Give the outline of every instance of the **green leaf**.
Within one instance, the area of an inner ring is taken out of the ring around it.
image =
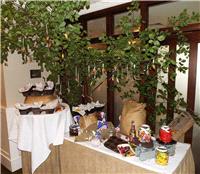
[[[165,40],[165,36],[163,35],[161,35],[156,38],[160,41],[164,41]]]

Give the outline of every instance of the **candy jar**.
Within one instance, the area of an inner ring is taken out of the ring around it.
[[[155,160],[157,164],[162,165],[167,165],[168,163],[169,157],[167,149],[165,146],[160,146],[156,148],[156,153]]]
[[[161,127],[159,133],[160,140],[165,143],[170,143],[172,140],[172,132],[169,126],[164,125],[164,126]]]
[[[145,143],[149,143],[151,140],[151,130],[149,126],[150,125],[144,124],[139,128],[138,133],[139,141]]]

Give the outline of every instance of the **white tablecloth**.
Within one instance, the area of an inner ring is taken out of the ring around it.
[[[17,143],[18,133],[18,122],[19,116],[18,118],[19,113],[18,115],[18,111],[17,109],[13,107],[8,107],[10,108],[6,108],[7,121],[8,133],[8,138],[9,140],[14,142]]]
[[[105,154],[119,159],[126,162],[145,169],[149,170],[153,172],[165,174],[173,174],[179,166],[184,158],[187,152],[190,148],[190,146],[189,144],[181,143],[177,143],[176,148],[176,152],[174,156],[170,156],[169,158],[169,162],[167,166],[161,166],[155,163],[155,159],[152,159],[144,161],[140,161],[138,157],[132,156],[134,157],[123,157],[122,155],[118,154],[107,148],[102,144],[98,146],[96,146],[90,142],[79,142],[76,144],[79,144],[86,147]],[[69,136],[69,132],[65,134],[65,139],[69,141],[74,142],[74,138]],[[195,163],[193,162],[195,161],[191,161],[191,164]]]
[[[37,167],[46,160],[50,153],[51,152],[49,146],[50,144],[57,145],[63,144],[64,138],[64,133],[69,130],[69,126],[72,122],[72,116],[69,108],[67,108],[61,112],[57,112],[53,114],[37,115],[20,115],[19,118],[18,144],[18,148],[21,150],[31,152],[32,168],[32,172],[33,174]]]

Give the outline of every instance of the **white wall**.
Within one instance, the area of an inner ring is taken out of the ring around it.
[[[174,16],[178,16],[183,10],[183,9],[187,9],[187,11],[190,15],[193,11],[198,12],[199,12],[200,6],[200,1],[177,1],[175,2],[167,3],[160,5],[153,6],[149,8],[149,23],[151,27],[154,26],[160,27],[164,27],[168,26],[168,17]],[[162,26],[160,25],[158,25],[158,23],[162,24]]]
[[[176,87],[178,91],[182,93],[184,98],[184,101],[187,101],[187,96],[188,80],[188,70],[186,70],[186,73],[182,73],[178,71],[176,71],[177,75],[176,79],[175,86]],[[185,67],[189,67],[189,59],[187,58],[186,57],[184,54],[177,54],[176,60],[178,61],[179,58],[185,59],[187,61],[184,64]],[[177,48],[178,50],[178,47]]]
[[[199,163],[200,159],[200,153],[199,149],[200,139],[200,128],[199,126],[195,124],[194,126],[193,133],[193,139],[192,148],[194,153],[193,154],[195,160],[196,166],[196,173],[200,172],[200,167]],[[195,114],[197,114],[200,118],[200,43],[198,43],[198,54],[197,59],[198,57],[197,62],[197,71],[196,84],[196,88],[195,105]]]
[[[198,43],[198,52],[197,56],[198,54],[197,58],[198,56],[197,63],[197,71],[196,86],[196,90],[195,105],[195,114],[196,112],[199,116],[200,114],[200,43]]]
[[[5,89],[4,80],[3,65],[1,65],[1,95],[0,93],[1,101],[0,111],[1,129],[1,147],[0,151],[1,155],[1,164],[5,164],[3,165],[8,167],[6,168],[10,168],[11,165],[7,162],[10,157],[9,149],[8,134],[7,124],[4,123],[7,123],[6,116],[6,104]]]
[[[4,72],[5,91],[6,95],[7,107],[11,107],[14,106],[15,103],[20,102],[24,102],[24,98],[22,94],[18,92],[18,89],[22,87],[28,83],[31,82],[33,83],[43,81],[43,79],[41,78],[36,78],[30,79],[30,70],[33,69],[39,69],[39,68],[36,62],[30,62],[26,64],[22,64],[22,61],[21,56],[16,53],[12,54],[9,54],[8,59],[8,66],[3,66]],[[42,78],[43,76],[47,77],[48,72],[44,72],[43,74],[42,72]]]
[[[9,54],[8,59],[8,66],[2,65],[1,66],[1,107],[0,105],[1,111],[1,132],[2,130],[1,139],[2,142],[1,147],[1,163],[11,171],[13,172],[18,169],[21,168],[21,158],[19,152],[17,148],[17,143],[12,141],[13,140],[8,140],[8,136],[10,132],[8,130],[8,125],[10,125],[11,124],[9,115],[6,115],[6,108],[13,107],[18,102],[23,103],[25,98],[24,98],[22,94],[18,92],[18,89],[22,87],[26,84],[30,82],[34,83],[37,82],[43,81],[43,79],[42,78],[38,78],[30,79],[30,70],[33,69],[40,69],[37,64],[36,62],[29,62],[26,64],[22,64],[22,60],[21,56],[16,53],[12,54]],[[47,72],[43,72],[41,77],[47,77],[48,73]]]

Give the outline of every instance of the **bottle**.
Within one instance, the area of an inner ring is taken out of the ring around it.
[[[131,127],[129,135],[129,141],[132,142],[134,137],[136,137],[136,133],[135,124],[133,120],[131,123]]]

